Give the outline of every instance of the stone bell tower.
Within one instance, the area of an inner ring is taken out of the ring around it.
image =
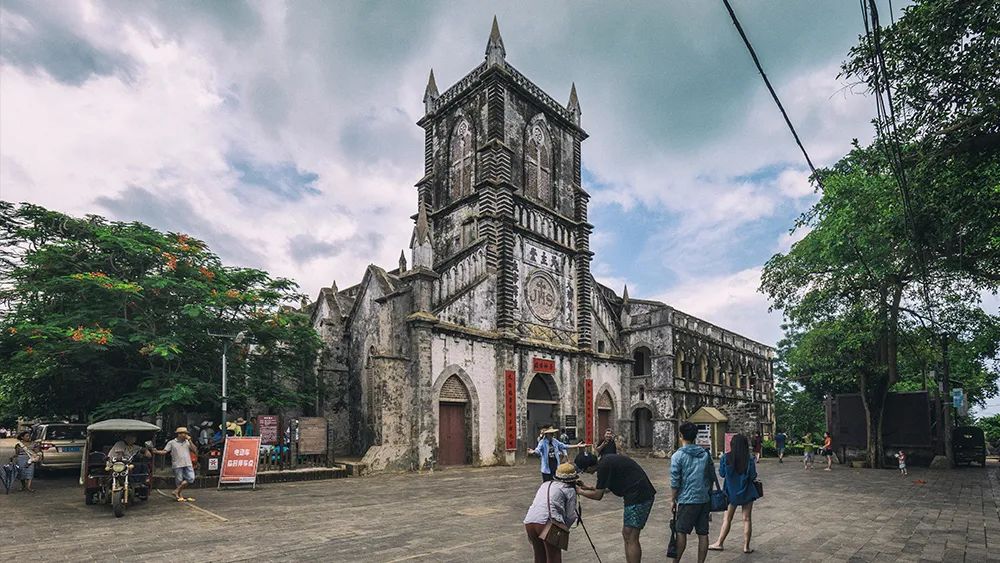
[[[591,344],[591,284],[589,239],[592,227],[587,221],[588,194],[581,189],[581,142],[588,136],[580,126],[581,110],[574,84],[566,107],[558,103],[507,62],[505,46],[495,17],[482,63],[455,84],[440,94],[432,70],[424,93],[425,115],[417,124],[425,130],[425,176],[417,183],[419,202],[426,208],[433,237],[434,270],[447,279],[446,271],[470,255],[482,251],[488,271],[495,272],[496,331],[524,335],[532,334],[588,349]]]

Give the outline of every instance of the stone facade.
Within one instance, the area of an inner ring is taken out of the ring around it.
[[[701,405],[717,406],[730,416],[730,425],[743,431],[773,431],[771,349],[658,302],[628,298],[596,282],[590,272],[588,196],[581,185],[581,144],[588,136],[581,126],[581,110],[574,85],[566,107],[556,102],[507,62],[505,48],[495,21],[483,63],[441,94],[431,72],[424,98],[426,114],[418,123],[425,133],[425,173],[417,183],[417,207],[409,266],[404,254],[394,271],[370,265],[361,283],[340,291],[334,282],[310,306],[314,325],[327,345],[318,367],[325,388],[323,406],[332,423],[336,453],[362,455],[370,469],[419,469],[458,463],[485,465],[516,463],[535,442],[539,425],[547,422],[566,428],[575,439],[595,439],[603,427],[615,428],[630,446],[665,456],[674,449],[677,423]]]

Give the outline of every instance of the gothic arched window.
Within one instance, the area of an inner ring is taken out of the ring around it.
[[[525,149],[525,194],[547,205],[551,205],[553,197],[552,182],[552,151],[548,133],[544,120],[540,119],[534,119],[528,128]]]
[[[451,195],[453,201],[471,193],[474,175],[474,157],[472,129],[467,120],[462,119],[455,127],[451,138],[449,156]]]

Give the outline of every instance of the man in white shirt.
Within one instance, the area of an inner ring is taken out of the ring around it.
[[[184,488],[194,482],[195,476],[192,459],[192,454],[197,455],[197,447],[190,438],[186,427],[178,427],[175,432],[177,437],[167,442],[163,450],[152,450],[159,455],[170,454],[172,467],[174,472],[177,485],[174,495],[178,502],[193,501],[194,499],[189,497],[185,498],[181,494]]]

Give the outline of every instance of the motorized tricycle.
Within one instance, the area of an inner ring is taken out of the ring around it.
[[[87,438],[81,466],[80,484],[84,486],[85,504],[111,504],[115,517],[122,517],[127,506],[137,500],[147,500],[151,488],[152,458],[146,457],[147,442],[151,443],[161,428],[143,421],[127,419],[111,419],[92,424],[87,427]],[[124,452],[118,450],[112,451],[114,445],[131,434],[136,437],[135,445]]]

